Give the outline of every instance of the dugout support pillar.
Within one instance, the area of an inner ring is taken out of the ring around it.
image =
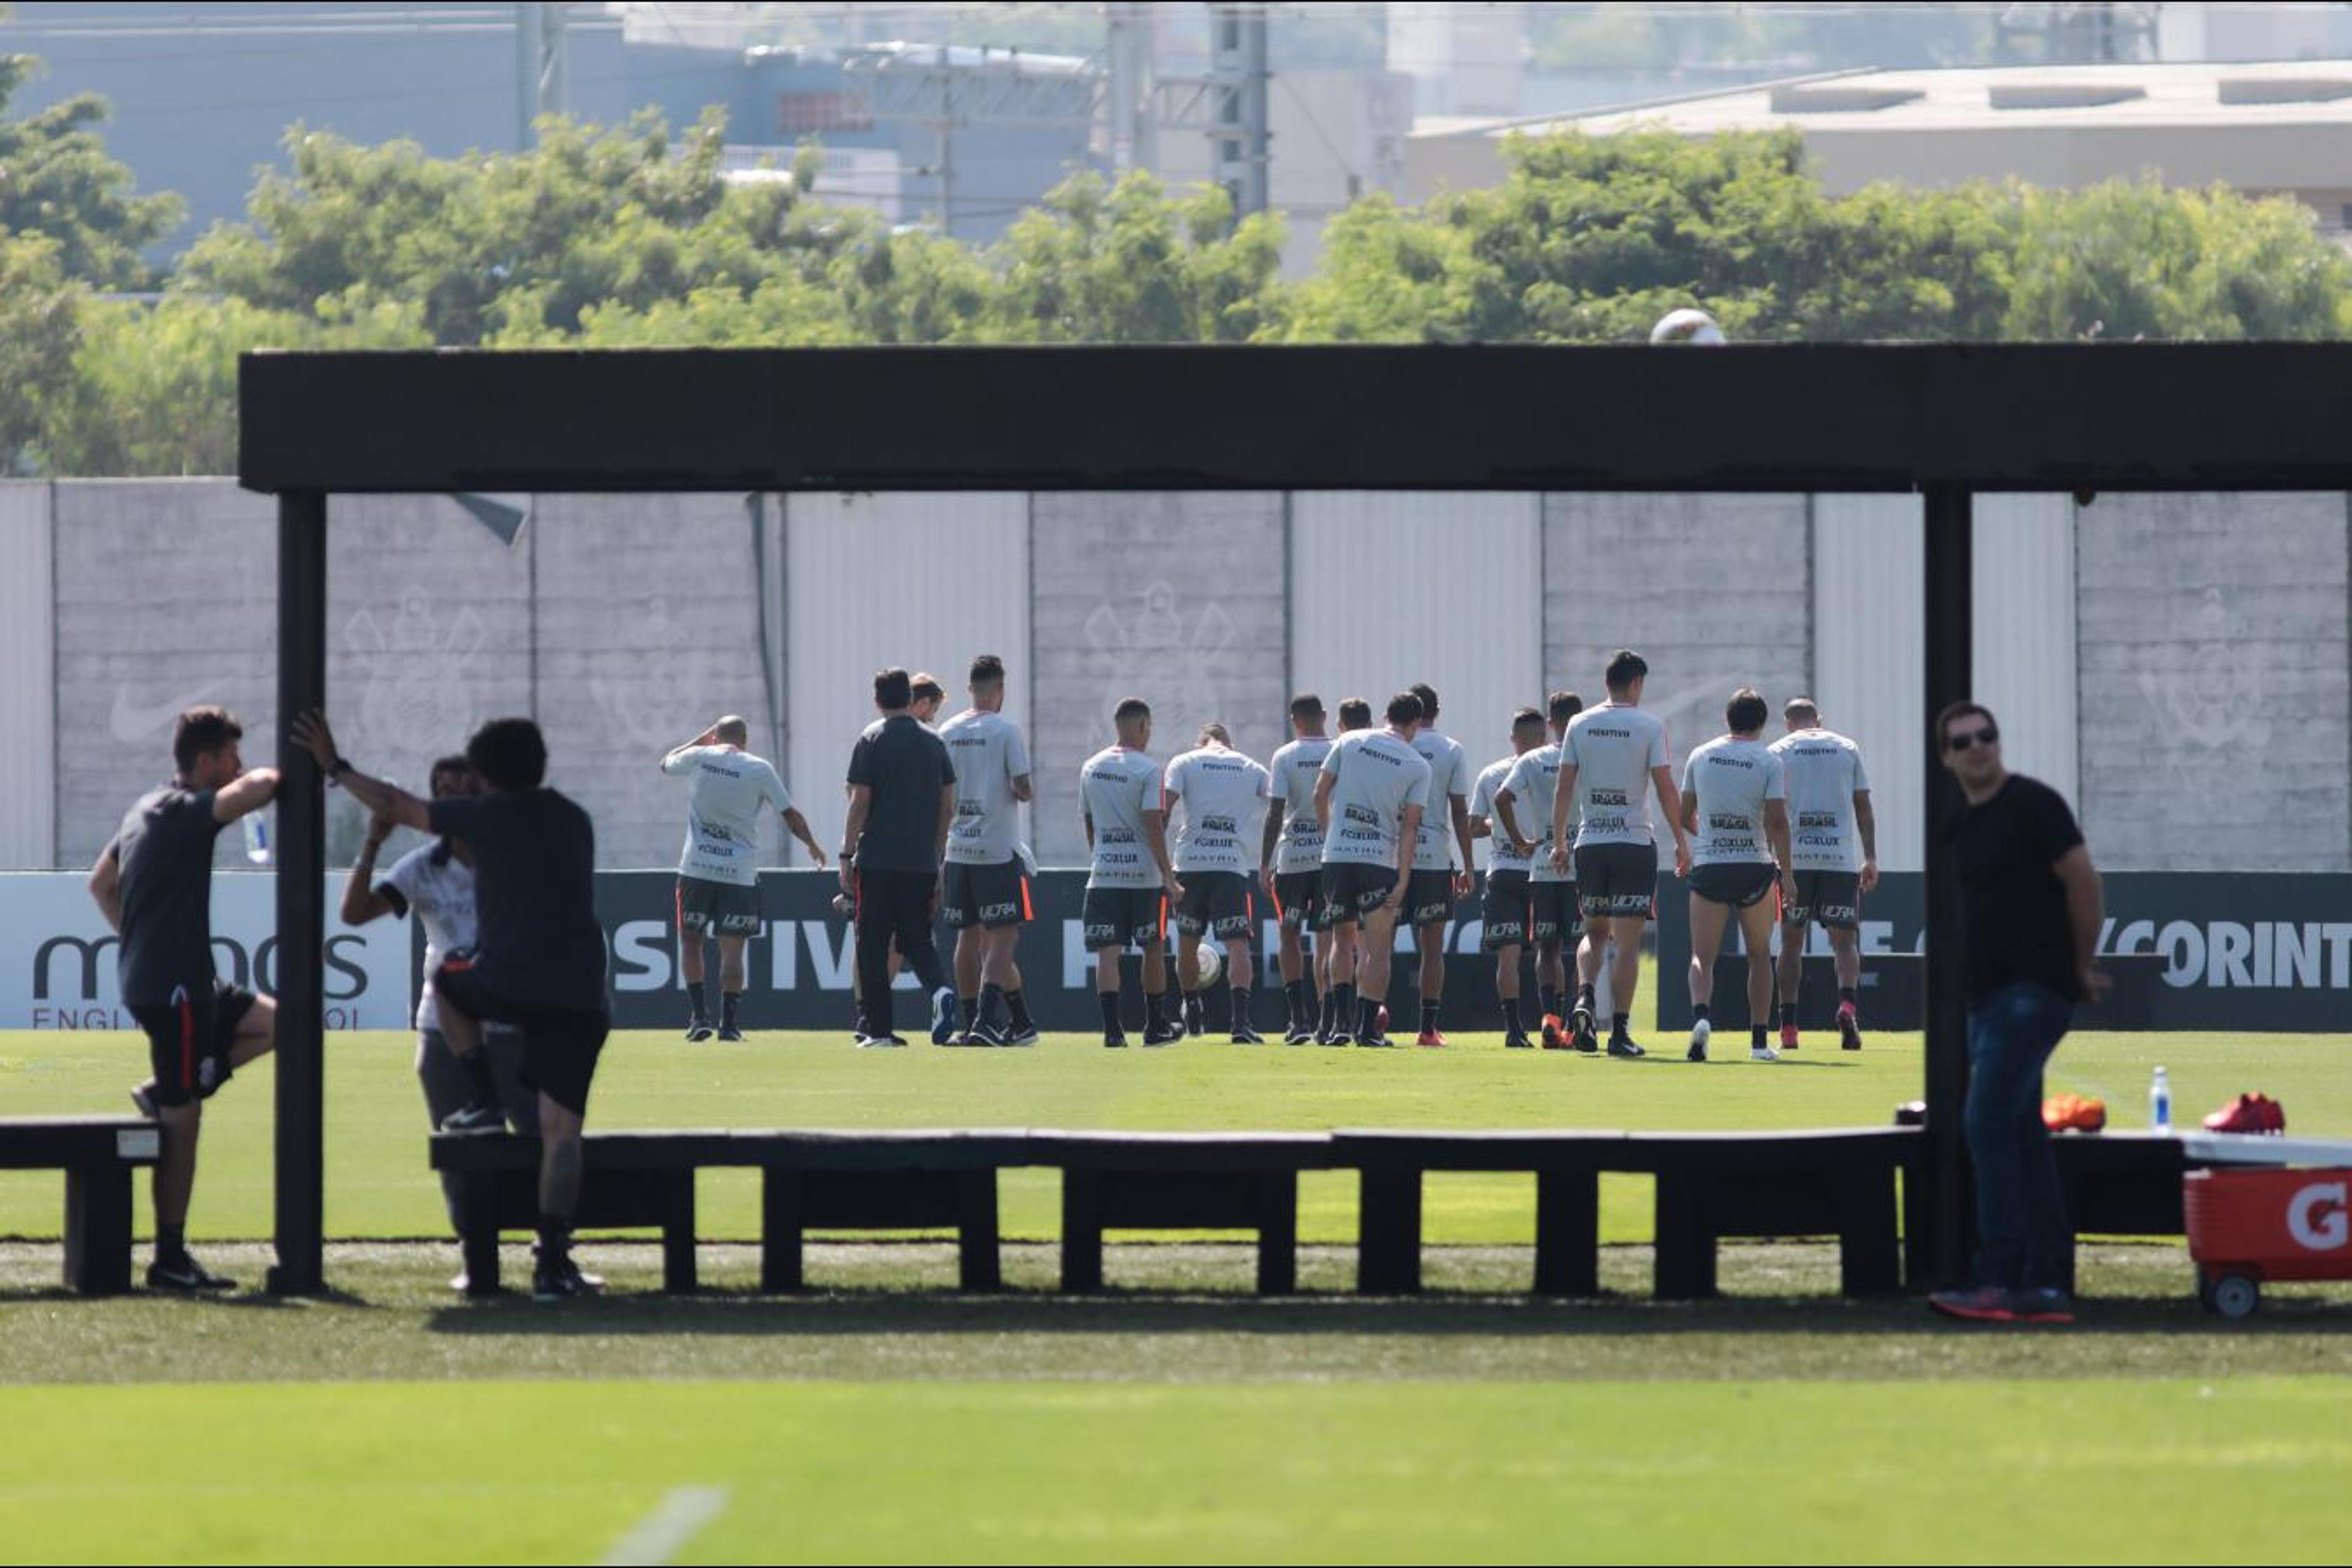
[[[1926,1257],[1935,1285],[1959,1284],[1968,1266],[1971,1234],[1971,1193],[1963,1116],[1969,1077],[1964,965],[1958,887],[1941,826],[1958,796],[1942,763],[1934,719],[1946,704],[1972,695],[1972,492],[1963,485],[1944,482],[1925,487],[1923,613],[1927,771],[1924,792],[1926,893],[1925,1098],[1927,1109],[1926,1204],[1909,1209],[1927,1217]]]
[[[273,974],[278,1010],[275,1047],[275,1264],[268,1273],[268,1290],[278,1295],[314,1295],[323,1289],[323,989],[325,802],[319,768],[307,752],[292,743],[287,731],[296,714],[324,705],[326,679],[327,498],[322,490],[291,490],[278,496],[278,664],[276,763],[282,772],[277,804],[276,928]]]

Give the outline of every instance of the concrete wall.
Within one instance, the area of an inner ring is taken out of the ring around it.
[[[13,741],[0,755],[0,868],[47,866],[56,843],[56,710],[53,541],[50,488],[45,483],[0,481],[0,732]]]

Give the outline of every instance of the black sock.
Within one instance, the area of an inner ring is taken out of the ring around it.
[[[1318,1011],[1318,1032],[1328,1036],[1332,1031],[1336,1022],[1338,1003],[1338,987],[1334,986],[1326,989],[1322,995]]]
[[[1437,1029],[1442,1002],[1442,998],[1425,998],[1420,1003],[1421,1030],[1424,1033],[1432,1033]]]
[[[1248,986],[1235,985],[1230,988],[1231,1012],[1229,1027],[1237,1031],[1249,1026],[1251,1019],[1251,990]]]
[[[178,1262],[185,1258],[185,1226],[166,1226],[159,1223],[156,1228],[155,1242],[155,1256],[158,1262],[169,1264]]]
[[[1520,1013],[1520,1000],[1517,997],[1501,998],[1501,1007],[1508,1034],[1515,1035],[1525,1033]]]
[[[1188,1016],[1200,1007],[1202,1004],[1201,993],[1196,990],[1186,990],[1181,993],[1184,1011]]]
[[[1333,986],[1328,994],[1332,1000],[1333,1032],[1353,1029],[1357,1016],[1357,996],[1355,985],[1349,984],[1339,984]]]
[[[982,1003],[978,996],[960,996],[959,1003],[962,1028],[968,1032],[977,1027],[981,1018]]]
[[[986,1025],[993,1018],[1005,1013],[1004,993],[1002,987],[993,984],[983,984],[975,1008],[973,1022],[975,1027]]]
[[[1359,1021],[1358,1038],[1375,1037],[1379,1033],[1378,1017],[1381,1004],[1378,998],[1360,995],[1357,1005]]]
[[[1558,987],[1543,986],[1539,988],[1539,997],[1543,1016],[1558,1016],[1562,1013],[1561,1001],[1561,993]]]
[[[707,1002],[705,983],[701,981],[689,981],[687,985],[693,1017],[701,1018],[707,1016]]]
[[[1617,1039],[1629,1038],[1630,1013],[1621,1013],[1612,1014],[1612,1037]]]
[[[1168,1018],[1169,992],[1163,990],[1157,993],[1147,993],[1145,997],[1147,1028],[1155,1031],[1164,1027]]]
[[[551,1215],[541,1212],[537,1220],[540,1258],[542,1263],[558,1262],[568,1257],[571,1233],[569,1217]]]
[[[1019,989],[1003,992],[1004,1002],[1012,1023],[1016,1032],[1027,1032],[1034,1026],[1026,1008],[1024,993]]]
[[[1694,1004],[1693,1010],[1695,1021],[1706,1021],[1709,1020],[1710,1004]]]
[[[1751,1050],[1760,1050],[1766,1047],[1767,1029],[1763,1025],[1751,1026],[1750,1033]]]
[[[1794,1026],[1797,1022],[1798,1005],[1794,1003],[1782,1003],[1779,1010],[1780,1021],[1783,1027]]]
[[[1105,1034],[1110,1036],[1121,1034],[1120,1013],[1120,994],[1116,992],[1102,992],[1097,994]]]
[[[1589,1010],[1594,1005],[1596,999],[1596,988],[1594,984],[1580,984],[1577,990],[1577,1001]]]
[[[1307,982],[1301,980],[1286,982],[1284,988],[1287,1018],[1294,1026],[1307,1018],[1309,1011],[1309,996]]]
[[[1853,1005],[1856,1001],[1856,988],[1852,986],[1841,986],[1838,993],[1841,1004],[1845,1005]]]
[[[478,1046],[473,1051],[461,1055],[457,1058],[474,1093],[477,1104],[495,1105],[499,1100],[486,1046]]]
[[[723,992],[721,1001],[721,1020],[724,1026],[730,1029],[736,1028],[738,1022],[738,1011],[742,994],[739,992]]]

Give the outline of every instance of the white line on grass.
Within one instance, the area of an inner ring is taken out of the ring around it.
[[[602,1560],[606,1568],[635,1568],[639,1565],[666,1564],[724,1510],[731,1495],[727,1488],[684,1486],[667,1491],[656,1508],[615,1543]]]

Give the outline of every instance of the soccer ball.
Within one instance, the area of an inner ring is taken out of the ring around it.
[[[1652,345],[1691,345],[1719,346],[1728,342],[1717,322],[1706,311],[1685,307],[1670,312],[1656,323],[1650,336]]]
[[[1198,988],[1205,989],[1215,984],[1223,975],[1224,961],[1222,952],[1212,943],[1202,942],[1197,945],[1196,955],[1198,969]]]

